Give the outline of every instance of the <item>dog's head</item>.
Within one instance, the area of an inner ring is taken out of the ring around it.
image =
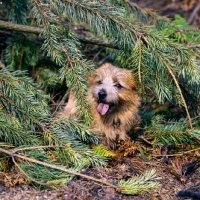
[[[119,106],[125,103],[130,102],[134,102],[134,97],[136,94],[136,82],[135,82],[132,74],[129,70],[116,67],[108,63],[107,63],[95,70],[93,74],[89,77],[88,78],[88,82],[89,92],[97,103],[97,111],[98,111],[100,115],[104,115],[113,111],[116,109],[119,109]]]

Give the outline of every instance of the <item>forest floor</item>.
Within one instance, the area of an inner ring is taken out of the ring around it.
[[[39,191],[34,188],[23,183],[23,181],[13,187],[6,187],[5,184],[12,185],[7,183],[13,181],[13,179],[20,179],[20,177],[11,176],[0,173],[0,199],[3,200],[78,200],[127,200],[131,199],[138,200],[167,200],[186,199],[182,197],[177,197],[178,192],[186,190],[195,193],[193,194],[200,192],[200,167],[198,167],[198,163],[193,167],[193,161],[196,160],[197,152],[187,154],[187,155],[167,157],[166,156],[154,157],[149,160],[137,152],[136,154],[127,156],[122,156],[110,159],[109,164],[106,168],[89,168],[81,171],[81,173],[103,180],[112,184],[116,184],[121,179],[125,179],[132,178],[143,173],[146,169],[155,168],[157,176],[162,178],[160,180],[161,186],[158,191],[147,194],[143,194],[136,196],[130,196],[121,194],[113,188],[106,186],[104,186],[91,180],[80,177],[77,178],[68,182],[67,186],[63,187],[58,190],[45,190]],[[173,1],[165,0],[161,1],[151,0],[146,1],[136,0],[132,0],[132,2],[138,3],[139,6],[156,9],[160,13],[171,18],[174,14],[178,13],[189,19],[194,14],[193,10],[200,0],[190,0],[192,1],[185,0]],[[198,12],[193,19],[193,24],[199,27],[196,23],[200,22]],[[183,168],[184,164],[187,164],[187,169]],[[199,196],[195,199],[200,199],[200,194]],[[193,198],[189,197],[188,200]]]
[[[27,185],[20,185],[12,187],[7,187],[3,184],[1,184],[3,178],[0,173],[0,200],[5,200],[74,200],[128,200],[132,199],[137,200],[180,200],[185,198],[181,197],[177,197],[178,192],[185,190],[200,194],[198,191],[200,191],[200,169],[196,164],[196,169],[189,167],[184,171],[183,165],[186,163],[192,164],[194,157],[190,155],[178,156],[167,158],[159,158],[148,160],[138,154],[138,155],[117,158],[113,158],[109,161],[109,165],[105,168],[88,168],[80,172],[112,184],[116,184],[121,179],[127,179],[132,178],[142,173],[146,170],[152,168],[156,169],[157,178],[158,177],[162,178],[158,181],[162,184],[158,191],[147,194],[141,194],[136,196],[124,195],[116,191],[114,188],[102,185],[91,180],[79,177],[68,182],[67,186],[63,187],[58,190],[45,190],[39,191],[32,187]],[[8,177],[4,177],[4,182],[6,178],[9,181]],[[188,200],[193,198],[187,198]],[[200,197],[196,199],[200,199]]]

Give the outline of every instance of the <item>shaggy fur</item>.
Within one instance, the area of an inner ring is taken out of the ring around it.
[[[106,136],[108,145],[109,145],[113,148],[118,140],[126,140],[128,137],[128,133],[137,128],[140,121],[140,118],[138,114],[138,107],[140,103],[140,100],[137,94],[136,84],[130,70],[118,68],[108,63],[106,63],[99,68],[95,70],[93,74],[88,78],[88,100],[91,110],[91,114],[93,118],[92,129],[95,133],[102,134]],[[68,117],[72,116],[77,115],[76,100],[73,92],[70,92],[69,100],[63,111],[58,115]]]

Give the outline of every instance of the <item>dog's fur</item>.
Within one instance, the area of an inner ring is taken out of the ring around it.
[[[112,65],[113,64],[106,63],[94,71],[92,75],[88,77],[88,100],[90,107],[93,120],[91,129],[96,133],[105,135],[107,139],[107,143],[113,148],[118,140],[126,140],[129,136],[126,134],[138,127],[140,120],[138,113],[138,107],[140,103],[140,100],[137,93],[137,87],[132,74],[130,70],[118,68]],[[63,111],[58,115],[68,117],[73,116],[78,114],[76,106],[76,100],[73,92],[70,92],[69,100]]]

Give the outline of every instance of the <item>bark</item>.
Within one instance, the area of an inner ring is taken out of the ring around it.
[[[43,29],[44,28],[40,28],[32,26],[25,25],[19,24],[15,24],[11,22],[7,22],[2,20],[0,20],[0,29],[11,31],[16,31],[20,32],[36,34],[38,35],[42,33]],[[77,34],[76,36],[81,42],[86,43],[94,44],[96,45],[103,46],[115,49],[118,49],[117,45],[113,42],[108,40],[104,40],[99,38],[86,36],[84,35]]]
[[[12,31],[16,31],[28,33],[40,34],[41,33],[43,29],[41,28],[30,26],[18,24],[15,24],[13,23],[0,20],[0,29],[2,29]]]
[[[15,150],[8,150],[1,148],[0,147],[0,152],[8,155],[11,156],[12,160],[15,163],[13,164],[17,164],[16,159],[18,158],[28,162],[41,165],[45,167],[49,167],[50,168],[59,170],[73,175],[79,176],[85,178],[89,180],[92,180],[98,183],[103,184],[110,187],[114,188],[118,191],[120,191],[120,189],[119,187],[104,181],[100,179],[97,179],[93,177],[87,175],[74,171],[72,171],[63,167],[58,166],[53,164],[51,164],[37,160],[36,159],[25,156],[18,153],[18,150],[14,151]],[[48,148],[48,146],[40,146],[43,148]],[[37,148],[39,147],[30,147],[30,149]],[[29,148],[25,148],[23,149],[27,149]]]

